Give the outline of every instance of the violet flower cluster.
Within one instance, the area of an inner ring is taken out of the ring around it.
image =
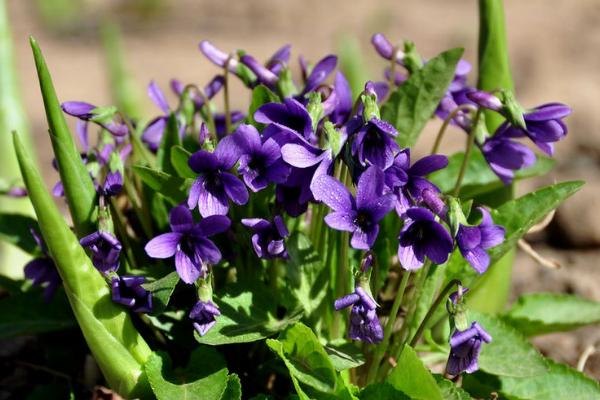
[[[77,130],[83,149],[82,157],[97,187],[101,216],[97,230],[80,239],[81,245],[87,249],[93,264],[111,284],[113,300],[138,312],[152,312],[152,295],[144,286],[149,280],[142,276],[116,275],[121,266],[132,269],[122,241],[125,230],[114,230],[110,218],[134,220],[143,225],[143,212],[133,198],[127,198],[139,216],[119,216],[114,210],[123,190],[141,185],[124,170],[134,140],[140,140],[150,155],[165,158],[164,140],[171,117],[177,122],[176,138],[189,156],[186,165],[171,165],[176,169],[186,168],[185,176],[177,177],[185,194],[174,203],[172,196],[150,200],[170,207],[166,223],[136,232],[147,256],[173,268],[184,283],[198,289],[197,301],[188,316],[199,335],[204,336],[220,321],[219,297],[212,297],[213,268],[224,261],[229,266],[251,256],[255,266],[284,264],[289,257],[287,240],[300,225],[319,231],[322,213],[331,238],[345,238],[356,257],[364,260],[362,267],[355,269],[357,281],[354,292],[334,301],[335,311],[350,307],[349,338],[375,344],[385,339],[377,313],[377,302],[362,283],[368,282],[382,226],[396,226],[392,236],[397,262],[407,274],[428,264],[443,265],[453,253],[460,254],[481,275],[492,263],[488,251],[504,241],[505,229],[494,223],[491,212],[483,207],[458,212],[450,203],[459,200],[443,193],[428,177],[448,166],[448,157],[435,153],[419,159],[397,143],[403,132],[382,117],[378,106],[417,69],[427,62],[410,50],[398,52],[381,33],[371,39],[378,54],[404,68],[405,73],[392,68],[384,71],[385,82],[367,82],[359,96],[353,96],[346,76],[337,69],[337,56],[328,55],[312,65],[300,56],[301,83],[292,80],[290,46],[281,47],[264,64],[249,54],[223,52],[207,40],[200,43],[200,50],[220,71],[202,88],[173,79],[169,85],[178,102],[171,105],[157,83],[152,80],[147,93],[161,113],[144,125],[109,107],[99,107],[83,102],[64,102],[64,112],[77,118]],[[509,94],[493,95],[468,86],[469,63],[460,59],[454,78],[434,114],[471,134],[482,129],[479,122],[482,109],[496,111],[507,120],[492,134],[477,134],[475,142],[491,168],[505,184],[511,183],[515,172],[535,163],[535,153],[517,139],[528,138],[546,155],[553,155],[554,144],[568,133],[563,121],[571,109],[556,102],[524,111]],[[481,345],[492,338],[475,322],[470,328],[452,333],[448,373],[474,372]],[[226,108],[224,113],[215,111],[213,100],[234,77],[254,93],[260,91],[270,100],[252,106],[250,114]],[[27,273],[36,283],[47,282],[47,293],[57,286],[48,257],[30,263]],[[88,129],[93,125],[101,129],[96,145],[92,147]],[[481,215],[480,223],[469,223],[468,213]],[[166,169],[158,175],[163,179],[171,172]],[[62,194],[60,181],[53,192]]]

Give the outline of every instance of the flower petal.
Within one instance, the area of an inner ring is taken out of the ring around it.
[[[176,253],[179,242],[182,237],[182,233],[173,232],[165,233],[158,236],[149,241],[145,246],[145,250],[148,255],[153,258],[158,258],[162,259],[172,257]]]

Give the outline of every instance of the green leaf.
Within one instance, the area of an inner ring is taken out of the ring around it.
[[[227,386],[221,398],[223,400],[241,400],[242,396],[242,392],[241,383],[239,378],[237,374],[230,374],[228,377]]]
[[[296,324],[280,334],[277,340],[271,339],[267,339],[267,344],[284,362],[289,371],[291,377],[298,394],[302,398],[301,393],[314,391],[331,394],[335,392],[337,381],[337,376],[332,364],[327,354],[315,335],[310,328],[300,323]]]
[[[155,281],[141,285],[152,293],[153,307],[152,315],[160,314],[167,306],[170,298],[176,286],[180,280],[178,273],[175,271]]]
[[[41,51],[36,41],[31,36],[30,40],[45,108],[51,142],[71,215],[76,231],[79,237],[83,236],[92,232],[96,229],[97,211],[97,198],[96,191],[88,171],[82,160],[65,120],[61,107],[55,92],[51,77]]]
[[[297,299],[299,304],[303,307],[307,316],[309,316],[316,311],[325,298],[327,291],[329,272],[325,265],[307,237],[302,233],[294,232],[287,241],[286,244],[289,256],[288,267],[288,276],[293,292]]]
[[[94,266],[72,232],[67,225],[46,188],[39,172],[32,161],[18,135],[14,134],[14,145],[24,182],[38,219],[40,230],[62,279],[64,288],[77,321],[98,365],[112,388],[127,396],[144,393],[143,381],[138,382],[142,364],[150,354],[150,349],[133,325],[128,313],[121,307],[112,302],[109,288],[104,279]]]
[[[285,329],[301,317],[301,313],[295,312],[280,319],[276,319],[276,305],[270,292],[265,286],[251,287],[240,283],[227,287],[225,294],[215,297],[215,301],[219,308],[221,313],[212,329],[204,337],[195,333],[196,340],[202,344],[216,345],[251,342],[263,339]]]
[[[41,290],[36,289],[18,293],[5,297],[0,300],[0,338],[5,338],[15,336],[36,334],[62,330],[76,326],[76,323],[66,298],[61,291],[57,292],[50,303],[46,304],[44,301]]]
[[[171,160],[171,150],[173,147],[181,144],[177,119],[175,113],[170,113],[161,142],[157,152],[157,158],[158,166],[161,171],[174,176],[176,172]]]
[[[37,245],[29,229],[35,229],[39,234],[39,229],[37,221],[33,218],[25,215],[5,213],[0,213],[0,240],[17,246],[29,254],[36,254],[39,250]]]
[[[170,175],[161,171],[156,170],[149,167],[138,165],[133,166],[134,171],[144,183],[157,192],[161,194],[174,205],[180,204],[186,200],[187,196],[187,191],[191,182],[188,180],[178,177]]]
[[[470,157],[468,166],[462,183],[460,195],[461,199],[469,199],[482,194],[487,193],[505,186],[490,169],[482,153],[478,150],[474,150]],[[460,152],[449,157],[449,163],[447,167],[430,175],[428,178],[445,193],[449,193],[453,190],[464,156],[464,152]],[[515,180],[544,175],[552,169],[555,163],[553,159],[546,157],[538,156],[535,164],[528,168],[517,171],[515,175]]]
[[[213,348],[203,346],[194,350],[191,354],[189,362],[186,368],[172,370],[170,358],[166,353],[153,353],[144,366],[144,371],[147,375],[152,389],[158,400],[178,400],[182,399],[195,400],[220,400],[228,387],[228,372],[222,356]]]
[[[396,389],[408,395],[411,399],[430,400],[442,400],[442,394],[434,378],[429,370],[424,365],[414,350],[410,346],[406,345],[403,350],[397,365],[391,372],[386,381]]]
[[[434,377],[441,391],[444,400],[470,400],[473,398],[465,390],[457,386],[451,381],[444,378],[440,375],[434,373]]]
[[[521,296],[507,314],[503,316],[503,319],[523,334],[529,336],[572,330],[584,326],[600,322],[600,303],[575,296],[566,294],[542,293],[535,293]]]
[[[171,148],[171,162],[178,176],[182,178],[194,178],[198,175],[188,166],[188,161],[191,155],[191,153],[181,146],[175,146]]]
[[[401,147],[410,147],[415,144],[419,135],[427,122],[432,116],[450,83],[454,77],[456,66],[463,53],[463,49],[457,48],[442,53],[429,61],[419,70],[413,74],[395,91],[391,94],[389,99],[383,104],[381,111],[382,119],[390,122],[396,127],[399,133],[397,140]]]
[[[546,360],[550,370],[545,374],[534,377],[524,378],[517,378],[501,377],[501,394],[506,398],[512,400],[563,400],[586,399],[600,399],[600,387],[598,382],[588,377],[582,373],[568,366],[557,363],[551,360]]]
[[[254,114],[258,108],[265,104],[273,102],[279,102],[280,100],[278,96],[268,88],[264,85],[260,84],[253,89],[251,103],[249,109],[248,117],[249,123],[257,127],[262,127],[263,125],[255,121]]]
[[[328,355],[330,360],[337,371],[342,371],[347,369],[359,367],[365,363],[365,357],[361,350],[352,342],[346,342],[343,340],[332,342],[325,346],[324,348]]]
[[[569,197],[575,193],[583,186],[583,182],[579,181],[572,181],[555,184],[538,190],[504,204],[497,209],[492,211],[492,216],[495,223],[503,226],[506,230],[506,236],[504,242],[490,250],[490,254],[493,262],[497,260],[510,249],[514,247],[519,239],[533,226],[537,223]]]
[[[543,374],[547,371],[546,363],[542,356],[526,338],[509,325],[504,322],[500,319],[486,314],[483,314],[470,310],[469,315],[471,321],[477,321],[492,337],[492,342],[483,344],[479,360],[479,366],[482,371],[499,376],[524,377],[531,377]]]
[[[388,383],[384,382],[385,383],[379,383],[371,384],[366,387],[361,391],[359,396],[360,400],[379,400],[383,399],[406,400],[410,400],[411,398]]]

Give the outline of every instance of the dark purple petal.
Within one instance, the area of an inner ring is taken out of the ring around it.
[[[182,205],[172,208],[169,214],[169,220],[172,231],[175,232],[184,233],[188,232],[192,229],[194,222],[192,214],[189,209]]]
[[[237,145],[243,154],[251,154],[256,152],[260,150],[261,146],[261,139],[259,133],[254,126],[246,124],[240,124],[232,136],[236,145]]]
[[[527,122],[532,121],[540,121],[555,120],[564,118],[571,114],[572,110],[567,106],[561,103],[549,103],[540,106],[530,112],[526,113],[524,117]]]
[[[353,105],[353,99],[350,85],[344,75],[339,71],[337,70],[334,85],[334,89],[337,100],[336,108],[330,118],[333,123],[337,125],[342,123],[348,119],[351,113]]]
[[[365,207],[376,200],[383,193],[384,177],[382,170],[375,166],[371,166],[364,172],[361,175],[358,182],[356,192],[356,204],[359,209]]]
[[[220,140],[215,149],[214,155],[218,161],[219,168],[226,171],[231,169],[235,164],[238,160],[240,156],[239,148],[237,147],[235,139],[231,136],[227,136]]]
[[[354,220],[356,217],[356,212],[345,212],[341,211],[339,212],[333,212],[325,216],[324,220],[328,226],[334,229],[344,231],[352,232],[357,229],[356,225],[354,224]]]
[[[319,61],[313,68],[310,74],[307,78],[303,92],[304,93],[311,91],[321,84],[327,77],[335,68],[337,64],[337,57],[333,55],[328,55]]]
[[[221,253],[217,246],[210,240],[205,238],[195,238],[195,251],[197,256],[204,262],[211,264],[217,264],[221,259]]]
[[[235,204],[242,205],[248,202],[249,195],[247,190],[243,183],[234,175],[230,173],[221,173],[220,178],[224,188],[226,194]]]
[[[146,244],[145,250],[148,255],[153,258],[159,258],[163,259],[172,257],[177,250],[179,242],[182,237],[182,233],[172,232],[170,233],[166,233],[159,235]]]
[[[421,176],[425,176],[431,174],[431,173],[444,168],[448,165],[448,159],[445,155],[434,154],[425,157],[419,160],[410,167],[409,172],[410,175]]]
[[[188,164],[193,171],[197,173],[204,173],[208,171],[213,171],[219,168],[221,162],[215,154],[209,152],[204,150],[201,150],[191,155],[188,161]]]
[[[231,224],[230,218],[222,215],[213,215],[205,218],[200,221],[197,225],[200,231],[202,236],[207,237],[222,233],[228,230]]]
[[[260,82],[268,86],[272,87],[276,84],[278,80],[278,76],[267,68],[262,65],[255,59],[251,55],[246,54],[241,57],[240,61],[250,69],[257,77]]]
[[[355,209],[355,205],[354,200],[349,190],[340,182],[331,176],[325,175],[321,175],[316,179],[311,187],[312,192],[316,200],[323,202],[335,211],[346,212],[350,212]]]
[[[182,250],[177,250],[175,254],[175,264],[177,272],[184,283],[188,284],[193,284],[199,277],[201,273],[200,269]]]

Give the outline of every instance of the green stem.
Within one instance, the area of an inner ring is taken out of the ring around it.
[[[133,248],[130,241],[129,236],[126,229],[126,223],[125,218],[121,211],[118,207],[115,199],[111,199],[109,203],[112,214],[114,215],[113,220],[115,221],[115,225],[120,237],[123,242],[126,256],[129,264],[132,269],[137,269],[137,264],[133,252]]]
[[[231,127],[231,114],[230,109],[229,86],[229,64],[231,60],[232,56],[229,56],[225,63],[224,74],[224,88],[223,86],[224,100],[225,122],[226,130],[225,135],[229,134]]]
[[[477,129],[482,111],[480,107],[476,114],[470,131],[467,140],[466,148],[461,166],[457,180],[455,186],[453,193],[453,197],[458,197],[460,193],[462,182],[464,178],[468,164],[469,159],[472,152],[473,147],[475,140]]]
[[[412,347],[414,347],[420,338],[428,322],[435,312],[437,308],[441,303],[447,297],[449,293],[456,285],[460,285],[462,283],[458,280],[454,279],[455,280],[450,281],[446,286],[440,293],[428,311],[409,344]]]
[[[446,130],[451,121],[458,115],[458,113],[464,110],[476,110],[476,108],[470,104],[461,104],[451,111],[444,121],[437,135],[433,146],[430,154],[436,154],[438,151],[442,140]]]
[[[384,340],[377,346],[367,377],[367,382],[373,382],[376,377],[382,359],[389,344],[393,328],[399,312],[410,275],[410,271],[405,271],[403,274],[389,317],[384,330]]]

